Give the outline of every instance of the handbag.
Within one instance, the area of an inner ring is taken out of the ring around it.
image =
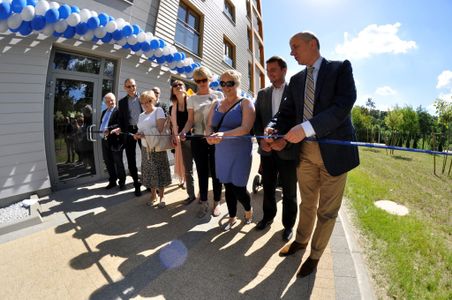
[[[159,132],[157,125],[151,129],[150,134],[145,137],[147,145],[146,149],[151,152],[160,152],[165,151],[170,149],[174,149],[174,146],[172,142],[172,136],[170,122],[170,120],[167,116],[162,132]],[[157,124],[157,114],[155,114],[155,124]]]

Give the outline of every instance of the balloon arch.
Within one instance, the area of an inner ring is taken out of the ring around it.
[[[138,25],[130,23],[121,18],[115,18],[103,12],[99,13],[88,9],[81,9],[75,6],[42,0],[0,0],[0,34],[8,31],[26,36],[36,33],[41,33],[49,36],[69,38],[80,37],[86,41],[116,44],[125,49],[129,49],[139,55],[145,55],[148,59],[161,65],[166,64],[172,72],[192,78],[193,70],[201,65],[182,52],[178,52],[175,47],[156,37],[152,33],[143,31]],[[215,79],[209,86],[214,89],[220,88],[217,75]],[[242,90],[242,96],[248,96]]]

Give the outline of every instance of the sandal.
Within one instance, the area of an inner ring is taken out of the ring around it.
[[[166,205],[167,204],[163,201],[161,201],[158,205],[159,208],[164,208]]]
[[[228,231],[232,229],[232,228],[235,224],[237,221],[238,220],[234,217],[235,218],[229,218],[229,220],[224,226],[223,224],[223,229],[224,231]]]
[[[215,201],[214,203],[214,207],[212,211],[212,216],[216,217],[220,216],[221,213],[220,208],[220,202]]]
[[[245,211],[245,224],[251,224],[253,215],[253,210],[252,207],[249,211]]]

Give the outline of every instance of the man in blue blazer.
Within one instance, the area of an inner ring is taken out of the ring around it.
[[[289,147],[280,151],[273,150],[267,142],[263,139],[258,139],[259,145],[258,153],[261,155],[261,171],[263,187],[263,219],[257,223],[256,230],[263,230],[272,223],[277,211],[277,203],[275,195],[276,186],[279,180],[281,185],[283,194],[282,205],[282,221],[284,228],[282,236],[283,240],[288,241],[293,237],[292,229],[295,223],[297,215],[297,181],[296,168],[298,157],[298,152],[294,151],[296,147]],[[287,64],[280,56],[273,56],[266,61],[267,75],[272,85],[259,91],[255,104],[256,117],[254,125],[254,131],[257,136],[263,136],[265,128],[272,118],[278,111],[282,100],[286,97],[286,93],[287,85],[285,81],[285,77],[287,70]]]
[[[312,141],[308,141],[304,138],[331,139],[349,141],[356,140],[351,120],[351,111],[356,99],[356,90],[350,61],[328,61],[320,55],[320,46],[318,38],[310,32],[301,32],[294,35],[290,40],[291,54],[301,66],[305,64],[306,68],[292,77],[288,87],[286,100],[281,104],[279,112],[266,130],[267,134],[277,133],[284,134],[284,140],[291,143],[296,143],[300,150],[300,162],[297,168],[297,174],[301,198],[299,221],[295,241],[281,249],[280,256],[288,256],[305,249],[312,236],[310,257],[303,263],[297,277],[304,277],[316,270],[318,262],[326,247],[333,230],[341,203],[346,182],[347,172],[359,165],[359,159],[357,147],[352,146],[333,145]],[[271,144],[273,139],[266,139]]]

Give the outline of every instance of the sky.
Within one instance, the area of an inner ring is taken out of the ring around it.
[[[421,105],[431,114],[436,113],[432,103],[438,98],[452,102],[452,0],[275,0],[261,0],[264,29],[264,38],[265,60],[274,55],[282,56],[288,62],[288,74],[286,79],[305,68],[299,65],[290,54],[289,39],[297,32],[310,31],[316,34],[320,41],[320,54],[328,60],[351,60],[357,92],[356,105],[365,105],[368,98],[372,98],[378,109],[386,111],[398,105],[399,107],[410,106],[415,109]]]

